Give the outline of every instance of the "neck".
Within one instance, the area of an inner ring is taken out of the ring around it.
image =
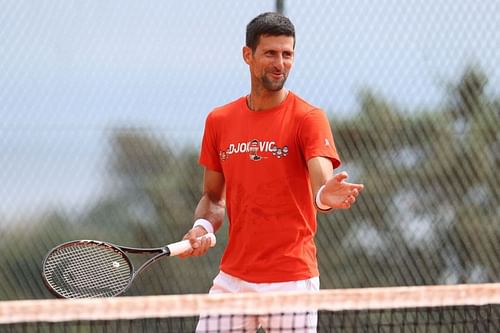
[[[259,111],[269,109],[277,106],[285,100],[288,95],[288,90],[284,88],[277,91],[262,91],[260,92],[252,89],[251,93],[247,96],[247,104],[249,108],[253,111]]]

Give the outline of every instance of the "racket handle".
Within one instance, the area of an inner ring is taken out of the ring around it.
[[[192,248],[189,240],[184,240],[182,241],[170,244],[166,247],[168,248],[170,252],[170,256],[175,256],[180,254]],[[216,244],[216,238],[214,234],[213,233],[209,233],[197,238],[200,240],[205,238],[209,238],[210,240],[210,247],[214,247]]]

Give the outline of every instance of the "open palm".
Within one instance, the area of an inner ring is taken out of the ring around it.
[[[363,189],[365,187],[361,184],[357,184],[346,182],[348,175],[346,172],[340,172],[326,182],[320,196],[321,203],[335,209],[345,209],[349,208],[356,200],[356,198]]]

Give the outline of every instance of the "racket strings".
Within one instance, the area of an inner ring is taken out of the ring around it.
[[[132,273],[132,269],[128,261],[124,258],[122,254],[107,246],[96,244],[74,244],[59,249],[53,252],[47,259],[44,266],[44,273],[48,282],[56,293],[66,298],[110,297],[118,294],[128,286]]]

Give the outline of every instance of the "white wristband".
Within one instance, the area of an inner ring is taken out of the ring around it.
[[[212,223],[209,221],[205,219],[200,219],[197,219],[194,224],[193,227],[194,228],[198,226],[202,226],[208,233],[214,233],[214,229]]]
[[[325,185],[322,185],[319,189],[316,195],[315,199],[315,203],[318,209],[319,208],[321,210],[327,211],[325,210],[330,210],[332,207],[326,205],[321,202],[320,195],[323,190],[325,187]]]

